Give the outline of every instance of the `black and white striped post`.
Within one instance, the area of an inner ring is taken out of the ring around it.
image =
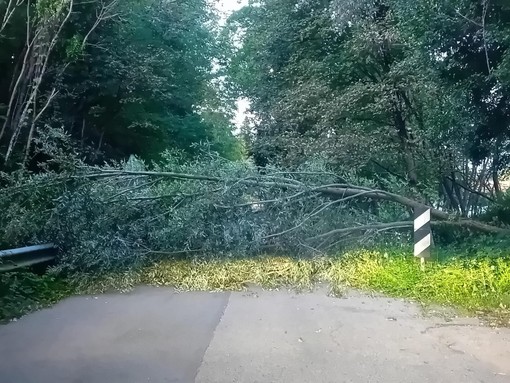
[[[420,258],[422,267],[424,269],[425,259],[430,258],[431,254],[432,237],[430,221],[431,217],[431,213],[430,208],[424,207],[414,208],[414,256]]]

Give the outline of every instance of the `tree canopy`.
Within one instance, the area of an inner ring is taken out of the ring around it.
[[[510,4],[503,1],[425,0],[412,1],[394,0],[379,1],[319,0],[290,1],[286,0],[252,1],[229,19],[227,35],[242,42],[233,45],[230,72],[235,92],[251,101],[252,122],[247,127],[251,151],[259,164],[274,162],[294,167],[312,156],[322,155],[331,165],[374,177],[393,177],[403,181],[431,202],[463,214],[473,213],[486,202],[484,198],[496,198],[502,191],[501,178],[507,176],[509,167],[510,134],[508,92],[509,68]]]
[[[215,80],[218,75],[212,70],[214,60],[221,56],[221,48],[216,37],[218,31],[217,18],[211,5],[205,0],[180,1],[106,0],[79,2],[71,0],[3,1],[0,5],[0,72],[0,150],[3,166],[34,165],[54,134],[48,131],[57,129],[72,137],[72,147],[92,162],[125,158],[134,153],[148,159],[157,159],[164,150],[179,150],[189,155],[197,154],[193,144],[206,142],[215,150],[232,159],[240,158],[240,145],[232,133],[232,105],[224,101]],[[218,104],[223,108],[221,115],[216,114]]]

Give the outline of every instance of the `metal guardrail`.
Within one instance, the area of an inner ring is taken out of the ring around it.
[[[11,271],[21,268],[49,262],[55,259],[57,252],[57,247],[53,244],[42,244],[44,245],[39,245],[7,250],[0,250],[0,272]]]

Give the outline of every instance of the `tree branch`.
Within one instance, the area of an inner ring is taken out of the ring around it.
[[[391,170],[373,159],[370,160],[370,161],[383,170],[387,172],[397,178],[403,181],[407,182],[407,178]]]
[[[312,237],[311,237],[306,240],[312,240],[323,239],[331,236],[337,234],[347,234],[358,231],[374,230],[389,229],[395,229],[408,228],[413,227],[413,221],[399,221],[401,222],[385,223],[381,223],[362,225],[354,227],[337,229]]]
[[[31,105],[36,103],[39,90],[43,78],[47,69],[50,55],[57,42],[61,32],[72,14],[74,4],[74,0],[69,0],[69,6],[67,11],[65,14],[63,19],[59,24],[55,33],[47,46],[42,59],[42,67],[36,77],[32,81],[33,86],[28,100],[25,105],[21,114],[20,121],[22,121],[27,114]],[[19,123],[11,138],[5,157],[5,162],[7,162],[13,150],[18,138],[18,136],[22,127]],[[41,30],[49,26],[42,24],[39,30]],[[40,54],[41,56],[41,52],[36,52]]]
[[[501,233],[510,234],[510,229],[497,227],[480,222],[468,219],[458,220],[458,216],[432,207],[416,201],[404,196],[382,190],[372,189],[362,186],[346,184],[334,184],[309,187],[305,187],[291,183],[278,182],[272,181],[265,181],[263,175],[259,179],[255,180],[248,178],[235,180],[238,183],[270,187],[279,187],[298,191],[313,192],[317,192],[327,196],[336,198],[340,197],[340,201],[345,201],[346,198],[366,198],[393,202],[412,209],[421,208],[430,208],[432,218],[443,221],[456,222],[455,224],[480,231],[490,233]],[[167,172],[137,171],[99,170],[99,172],[87,175],[77,176],[75,178],[91,178],[133,176],[138,176],[143,175],[157,177],[165,177],[178,180],[198,180],[217,183],[228,181],[219,177],[183,173]]]
[[[5,28],[14,14],[16,10],[19,6],[23,4],[24,0],[16,0],[18,1],[13,0],[9,0],[4,16],[1,23],[0,24],[0,35]]]
[[[466,16],[459,12],[461,11],[457,10],[456,13],[464,19],[469,22],[477,26],[482,27],[482,24],[474,20],[470,19]]]
[[[367,191],[363,191],[359,193],[341,199],[335,200],[326,204],[318,210],[312,213],[306,217],[297,225],[291,228],[281,232],[261,237],[261,239],[268,239],[280,236],[286,234],[295,230],[302,226],[307,221],[333,205],[340,202],[344,202],[354,198],[360,197],[365,194],[370,193]]]
[[[94,23],[85,36],[82,42],[81,48],[83,51],[85,47],[90,36],[101,23],[106,20],[113,18],[117,16],[117,14],[112,13],[118,3],[118,0],[112,0],[108,5],[102,2],[100,11],[96,13],[96,19]]]
[[[337,229],[306,239],[309,240],[323,239],[338,234],[347,234],[358,231],[377,230],[381,231],[384,230],[395,230],[405,228],[412,228],[415,222],[411,221],[398,221],[400,222],[384,223],[379,223],[356,226],[357,227],[343,228]],[[482,229],[472,223],[479,223],[471,220],[458,220],[456,221],[431,221],[431,225],[435,226],[448,225],[476,229]],[[487,225],[484,225],[485,228],[492,228],[491,233],[508,233],[509,230]]]
[[[473,189],[467,186],[460,183],[452,177],[450,176],[446,176],[445,178],[456,184],[460,187],[470,192],[471,193],[478,195],[492,202],[495,202],[495,199],[488,195],[484,193]]]
[[[482,33],[486,63],[489,76],[492,72],[492,71],[489,58],[487,42],[486,29],[486,18],[489,6],[489,4],[490,0],[483,0],[482,24],[481,26],[482,28]]]
[[[31,144],[32,142],[33,136],[36,130],[36,124],[39,119],[43,114],[49,106],[54,98],[58,95],[59,91],[53,88],[51,93],[48,97],[43,107],[32,120],[26,146],[25,155],[23,163],[26,164],[30,153]],[[36,109],[34,105],[34,114]]]

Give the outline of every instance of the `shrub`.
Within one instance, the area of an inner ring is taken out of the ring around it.
[[[54,275],[47,275],[41,276],[28,272],[24,271],[20,272],[0,273],[0,322],[21,316],[28,312],[33,311],[52,304],[71,294],[72,290],[69,284]]]
[[[486,221],[510,226],[510,189],[500,196],[496,202],[489,207],[488,211],[484,214],[482,218]]]

